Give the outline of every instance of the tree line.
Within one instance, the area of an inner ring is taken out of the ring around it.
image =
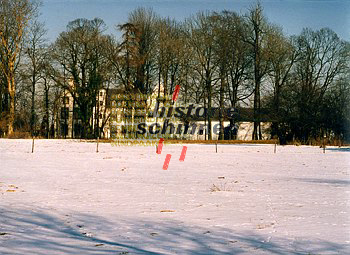
[[[0,126],[1,136],[11,137],[17,132],[27,132],[45,137],[57,137],[55,126],[62,102],[62,95],[69,91],[81,122],[81,138],[99,137],[102,130],[99,121],[92,123],[91,117],[102,118],[105,124],[111,116],[107,114],[100,115],[93,110],[98,104],[98,93],[102,87],[108,91],[117,88],[128,93],[138,92],[147,96],[157,87],[164,86],[164,96],[172,94],[177,84],[181,86],[180,100],[183,104],[194,103],[208,108],[217,107],[222,108],[252,108],[254,127],[252,139],[262,139],[261,121],[272,121],[271,136],[279,138],[282,143],[294,139],[306,144],[324,136],[341,141],[350,141],[350,110],[349,106],[350,86],[350,44],[328,28],[314,30],[305,27],[299,35],[287,36],[280,26],[269,22],[259,3],[246,10],[243,15],[233,11],[211,12],[200,12],[181,22],[167,17],[161,17],[150,9],[138,8],[131,12],[126,22],[115,27],[123,37],[105,33],[107,28],[102,19],[77,19],[68,23],[66,30],[60,33],[53,43],[44,38],[47,31],[44,24],[38,21],[39,2],[32,0],[0,0]],[[224,120],[223,114],[218,114],[221,125]],[[208,116],[207,122],[210,129],[212,118]],[[223,129],[218,139],[223,139]],[[210,131],[207,139],[211,139]]]

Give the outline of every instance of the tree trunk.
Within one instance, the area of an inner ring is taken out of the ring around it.
[[[8,134],[9,136],[13,134],[14,130],[15,111],[15,81],[14,76],[13,65],[10,65],[10,69],[11,69],[9,76],[7,79],[9,96],[10,102],[9,112],[8,123]]]
[[[254,127],[253,131],[252,140],[259,140],[260,138],[259,139],[260,132],[258,132],[260,124],[260,86],[260,82],[258,81],[256,81],[254,96],[254,114],[253,112],[254,120]]]
[[[211,119],[211,114],[208,113],[211,112],[212,112],[211,105],[211,86],[210,81],[207,81],[208,98],[208,112],[207,116],[208,120],[208,140],[212,140],[212,127],[211,122],[212,124]]]
[[[261,138],[260,117],[260,86],[261,82],[260,65],[260,58],[259,43],[258,39],[256,41],[254,57],[255,58],[254,69],[254,78],[255,82],[254,97],[254,126],[252,139],[255,140],[260,140]],[[257,37],[258,38],[258,34]]]
[[[219,108],[220,106],[219,114],[220,132],[219,136],[219,140],[224,140],[224,122],[223,118],[224,104],[224,98],[225,80],[224,76],[222,73],[221,78],[220,97]]]
[[[32,85],[31,102],[31,111],[30,128],[32,137],[34,136],[35,122],[35,80],[36,78],[34,73],[32,79]]]
[[[75,133],[74,127],[75,121],[74,116],[75,118],[74,112],[75,114],[74,108],[75,110],[75,100],[73,96],[73,100],[72,115],[72,125],[71,123],[72,127],[71,132],[71,137],[72,139],[75,138],[74,131]]]
[[[45,118],[46,124],[46,135],[45,133],[46,138],[49,138],[49,128],[50,130],[49,121],[49,90],[47,89],[45,89],[45,108],[46,120]]]

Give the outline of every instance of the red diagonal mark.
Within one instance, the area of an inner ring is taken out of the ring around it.
[[[180,89],[180,85],[176,85],[175,89],[174,90],[173,97],[172,95],[172,100],[175,102],[176,101],[179,94]]]
[[[163,169],[163,170],[167,170],[168,168],[171,157],[171,154],[167,154],[164,162]]]
[[[157,154],[161,154],[162,149],[164,140],[163,138],[160,138],[159,143],[157,147],[157,151],[156,152]]]
[[[179,161],[182,161],[183,162],[185,158],[186,154],[187,148],[188,147],[184,146],[183,147],[180,157]]]
[[[172,98],[173,104],[174,104],[178,97],[180,89],[180,85],[176,85]],[[171,156],[171,154],[167,154],[163,165],[163,170],[167,170],[170,162]],[[157,147],[157,154],[161,154],[162,149],[164,140],[163,138],[160,138],[159,143]],[[186,145],[185,147],[184,145],[181,153],[180,160],[180,161],[184,161],[187,149]]]

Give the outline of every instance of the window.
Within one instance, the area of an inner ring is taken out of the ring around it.
[[[100,106],[103,106],[103,101],[100,101]]]
[[[69,97],[64,97],[64,104],[69,104]]]
[[[102,97],[103,96],[103,92],[101,90],[100,92],[100,96]]]

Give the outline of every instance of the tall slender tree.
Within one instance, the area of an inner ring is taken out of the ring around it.
[[[215,40],[214,42],[214,34],[213,17],[208,13],[200,12],[193,18],[189,22],[189,33],[188,37],[193,51],[194,52],[193,67],[194,72],[198,75],[200,82],[204,89],[205,97],[204,102],[203,102],[209,111],[207,115],[208,127],[208,139],[211,140],[212,138],[211,125],[212,119],[210,114],[212,106],[212,100],[214,92],[214,87],[219,79],[215,78],[217,65],[215,62],[214,53]]]
[[[262,139],[261,122],[261,85],[264,77],[268,71],[269,64],[268,57],[266,49],[267,43],[267,36],[270,30],[270,26],[267,21],[263,14],[263,9],[259,2],[255,7],[252,8],[246,16],[246,35],[245,42],[249,44],[251,49],[251,54],[253,62],[253,66],[254,98],[254,125],[252,137],[253,140],[258,140]]]
[[[30,0],[0,0],[0,67],[6,79],[6,92],[8,93],[9,107],[7,129],[8,135],[12,135],[14,130],[15,110],[15,96],[16,90],[15,73],[19,58],[20,53],[22,48],[23,38],[27,30],[29,21],[35,13],[37,9],[38,3]]]
[[[28,38],[25,47],[25,56],[28,60],[28,64],[26,70],[26,75],[30,81],[31,103],[31,110],[30,127],[32,136],[34,135],[35,127],[37,122],[35,100],[38,83],[44,76],[44,70],[46,62],[45,57],[46,46],[46,41],[45,36],[47,31],[46,30],[43,23],[36,20],[31,24],[29,29]]]
[[[270,110],[270,115],[272,119],[271,135],[279,137],[281,143],[285,143],[285,128],[283,128],[288,117],[285,107],[281,107],[282,103],[282,96],[283,92],[292,76],[293,66],[295,62],[297,56],[297,52],[295,48],[292,43],[292,39],[286,38],[283,34],[281,29],[276,28],[275,30],[271,32],[268,36],[268,42],[267,47],[270,63],[270,69],[268,75],[270,79],[273,92],[272,100],[272,104]]]

